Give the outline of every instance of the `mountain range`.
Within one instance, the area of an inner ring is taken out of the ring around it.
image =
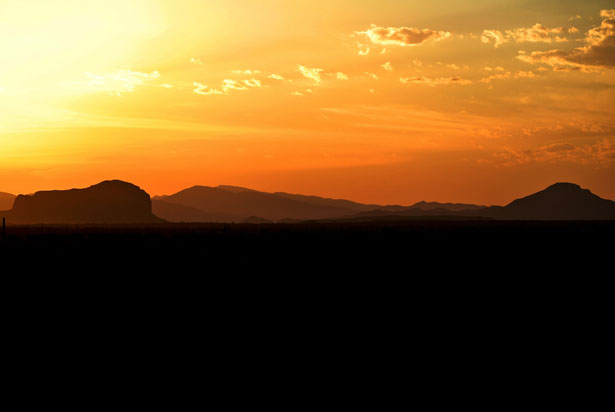
[[[171,222],[188,221],[227,221],[241,222],[249,217],[254,216],[269,220],[290,222],[300,220],[311,220],[337,218],[352,216],[359,213],[390,214],[406,213],[413,210],[415,214],[437,214],[443,211],[481,210],[483,206],[447,203],[421,202],[411,206],[364,204],[342,199],[335,199],[280,192],[268,193],[241,187],[221,185],[216,187],[194,186],[169,196],[155,196],[152,200],[153,213]]]
[[[150,197],[145,191],[130,183],[115,180],[102,182],[89,188],[60,191],[48,191],[16,196],[0,192],[0,210],[13,208],[0,214],[17,223],[129,223],[176,222],[235,222],[252,223],[318,221],[342,221],[346,220],[375,221],[415,218],[432,218],[520,220],[594,220],[615,219],[615,202],[601,198],[573,183],[557,183],[537,193],[515,200],[504,206],[484,206],[468,204],[428,202],[422,201],[410,206],[365,204],[342,199],[334,199],[281,192],[269,193],[236,186],[193,186],[171,195]]]

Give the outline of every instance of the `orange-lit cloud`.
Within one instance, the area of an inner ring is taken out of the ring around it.
[[[523,43],[528,42],[534,43],[541,42],[547,43],[560,42],[568,42],[567,38],[559,36],[565,32],[564,27],[549,28],[539,23],[529,27],[517,28],[505,31],[504,33],[498,30],[484,30],[481,36],[481,41],[484,43],[493,43],[496,48],[507,42]],[[569,30],[570,33],[575,32]]]
[[[594,27],[588,31],[585,40],[586,45],[569,51],[557,49],[543,52],[539,51],[528,54],[520,53],[516,58],[520,60],[532,64],[545,64],[551,66],[555,70],[565,71],[566,70],[579,70],[587,72],[595,71],[596,69],[608,67],[615,67],[615,10],[602,10],[600,14],[603,19],[600,26]]]
[[[277,80],[284,80],[286,79],[282,76],[274,73],[267,75],[267,78]]]
[[[480,82],[485,83],[489,83],[494,80],[514,79],[527,78],[535,78],[536,74],[531,71],[519,71],[515,73],[508,72],[495,74],[481,79]]]
[[[450,32],[427,29],[420,29],[408,27],[380,27],[373,24],[368,30],[356,33],[366,36],[374,44],[389,46],[402,46],[402,47],[419,45],[429,40],[438,41],[452,36]]]
[[[393,67],[390,62],[386,62],[380,66],[386,70],[387,71],[392,71],[394,70]]]
[[[449,85],[467,85],[472,84],[472,81],[467,79],[463,79],[459,77],[450,77],[430,78],[422,76],[418,77],[398,78],[402,84],[415,84],[432,86]]]
[[[202,84],[198,82],[193,82],[193,86],[196,88],[192,91],[197,94],[204,95],[218,95],[223,94],[223,92],[218,90],[209,88],[207,85]]]
[[[137,86],[143,85],[145,82],[157,79],[161,76],[157,70],[150,73],[139,72],[128,69],[123,69],[112,72],[97,74],[86,72],[86,76],[88,77],[87,85],[92,89],[98,91],[103,91],[118,95],[128,92],[133,92]]]
[[[305,77],[313,81],[315,85],[319,85],[322,81],[321,75],[324,71],[323,69],[315,68],[310,68],[300,65],[298,65],[298,71]]]
[[[604,68],[608,68],[615,67],[615,10],[601,10],[600,15],[603,19],[600,25],[589,30],[585,38],[585,45],[569,51],[558,49],[546,51],[537,51],[529,53],[522,52],[516,57],[521,61],[532,64],[543,64],[551,66],[554,70],[565,71],[580,70],[586,72],[592,72]]]
[[[230,72],[236,75],[244,75],[249,76],[258,74],[262,73],[258,70],[244,69],[245,70],[235,69],[237,70],[233,70]]]
[[[506,42],[506,39],[502,32],[497,30],[484,30],[481,36],[481,41],[484,43],[489,43],[492,41],[494,42],[494,46],[497,48]]]
[[[564,27],[549,28],[537,22],[534,26],[527,28],[518,28],[510,30],[506,30],[506,34],[509,39],[517,43],[532,42],[534,43],[539,42],[549,43],[556,42],[564,42],[569,40],[558,35],[564,33]]]
[[[512,166],[525,164],[533,162],[538,163],[557,163],[566,162],[584,165],[590,165],[601,168],[611,168],[615,166],[615,140],[606,138],[594,143],[582,144],[574,144],[569,142],[557,143],[526,149],[517,149],[509,148],[493,155],[493,160],[504,166]]]

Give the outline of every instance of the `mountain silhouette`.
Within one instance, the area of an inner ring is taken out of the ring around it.
[[[1,213],[11,222],[20,223],[141,223],[166,221],[177,222],[226,222],[259,223],[277,222],[290,223],[327,220],[332,221],[352,219],[359,221],[392,221],[396,219],[423,218],[484,218],[502,220],[615,220],[615,202],[601,198],[573,183],[557,183],[539,192],[513,201],[505,206],[484,207],[470,204],[419,202],[411,206],[363,204],[342,199],[333,199],[280,192],[269,193],[236,186],[221,185],[216,187],[195,186],[167,196],[157,196],[151,199],[147,193],[131,183],[114,180],[103,182],[85,189],[76,189],[61,191],[44,191],[29,195],[14,196],[2,193],[0,199],[5,201],[5,210],[11,201],[12,209]]]
[[[203,221],[203,216],[215,217],[215,221],[229,221],[240,222],[252,216],[257,216],[264,219],[275,221],[286,218],[297,219],[317,219],[341,216],[354,213],[352,209],[327,205],[318,205],[284,197],[271,193],[262,192],[233,186],[221,186],[215,187],[195,186],[158,200],[153,200],[153,207],[156,214],[164,219],[171,221]],[[187,212],[178,220],[180,209],[173,209],[171,205],[183,206],[182,212]],[[184,208],[189,208],[200,211],[188,216],[189,209]]]
[[[352,217],[365,219],[370,216],[374,218],[381,218],[386,216],[413,217],[453,216],[470,218],[481,217],[503,220],[608,220],[615,219],[615,202],[601,198],[573,183],[557,183],[541,191],[523,198],[517,199],[505,206],[480,207],[475,205],[430,203],[420,202],[412,206],[395,211],[380,208],[370,211],[357,213]],[[423,209],[425,205],[430,206]]]
[[[342,199],[334,199],[297,194],[293,194],[282,192],[274,192],[275,195],[281,197],[305,203],[316,206],[332,207],[356,212],[371,210],[378,208],[385,208],[386,206],[371,204],[364,204]]]
[[[243,220],[242,223],[257,224],[263,224],[274,223],[274,222],[268,219],[263,218],[256,216],[252,216]]]
[[[450,211],[458,211],[466,207],[471,210],[479,209],[483,206],[443,203],[433,203],[419,202],[422,208],[412,206],[365,204],[342,199],[335,199],[282,192],[269,193],[238,186],[220,185],[215,187],[195,186],[169,196],[154,196],[152,200],[154,214],[172,222],[242,222],[249,217],[254,216],[273,221],[292,222],[308,220],[338,218],[352,216],[358,213],[387,214],[393,213],[414,216],[446,214]]]
[[[615,219],[615,202],[610,200],[600,198],[589,190],[572,183],[556,183],[541,191],[513,201],[504,207],[492,207],[479,211],[479,214],[499,219],[520,220],[608,220]]]
[[[11,209],[15,198],[16,196],[12,194],[3,192],[0,192],[0,211],[7,210]]]
[[[31,195],[20,195],[16,197],[12,209],[6,214],[9,221],[20,223],[133,223],[159,222],[164,221],[152,214],[150,196],[144,191],[133,184],[117,180],[103,182],[84,189],[41,191]]]
[[[246,215],[202,210],[197,208],[167,201],[159,199],[162,197],[158,196],[152,199],[152,211],[154,215],[161,217],[170,222],[241,222]],[[164,196],[165,199],[169,196]]]
[[[429,202],[421,201],[411,206],[410,208],[415,208],[423,210],[438,210],[438,209],[450,211],[456,211],[479,210],[486,207],[472,204],[450,203]]]

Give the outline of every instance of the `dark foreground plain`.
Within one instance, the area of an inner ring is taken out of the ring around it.
[[[124,225],[40,225],[8,226],[0,245],[0,253],[4,268],[12,264],[24,268],[39,266],[78,269],[84,273],[108,270],[113,275],[124,272],[135,274],[159,272],[215,276],[222,273],[283,274],[291,278],[294,274],[308,272],[315,276],[348,276],[370,274],[374,276],[423,276],[427,273],[457,273],[487,271],[495,275],[514,270],[521,276],[536,271],[545,275],[557,268],[579,267],[582,271],[597,270],[612,261],[614,247],[615,221],[496,221],[480,219],[405,218],[396,220],[277,224],[167,223]]]
[[[569,376],[571,353],[583,353],[583,362],[598,363],[596,347],[607,341],[602,331],[608,331],[615,222],[556,222],[408,219],[399,221],[287,224],[162,224],[106,226],[9,226],[0,246],[2,291],[13,344],[32,353],[40,353],[41,342],[54,353],[94,353],[112,369],[128,363],[147,372],[161,365],[151,360],[170,353],[182,365],[221,363],[219,376],[245,369],[252,382],[263,369],[287,375],[290,369],[320,376],[332,368],[359,375],[370,370],[397,378],[399,367],[411,364],[432,382],[446,370],[448,379],[466,383],[469,372],[490,377],[484,387],[500,369],[512,380],[538,367],[560,376]],[[493,390],[503,387],[498,378]]]

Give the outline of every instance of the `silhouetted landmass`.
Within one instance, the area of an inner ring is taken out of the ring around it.
[[[3,192],[0,192],[0,211],[3,211],[11,209],[13,205],[14,200],[16,196],[12,194]]]
[[[191,216],[183,215],[181,221],[202,222],[202,213],[217,217],[216,221],[227,221],[240,222],[251,216],[257,216],[274,221],[285,218],[292,218],[305,220],[347,215],[354,211],[348,209],[323,205],[315,205],[283,197],[270,193],[260,192],[247,189],[228,186],[217,187],[195,186],[163,198],[165,203],[183,206],[201,211]],[[163,214],[170,208],[164,209],[155,205],[154,209],[159,216],[169,221],[180,221],[175,214]]]
[[[316,196],[312,196],[296,194],[292,194],[283,192],[274,192],[275,195],[309,204],[309,205],[331,207],[347,210],[349,212],[357,212],[371,210],[378,208],[385,207],[380,205],[370,204],[364,204],[342,199],[336,199],[324,198]]]
[[[345,219],[357,217],[364,219],[371,217],[377,218],[378,217],[397,217],[401,218],[408,217],[424,217],[424,218],[441,216],[446,217],[466,217],[468,218],[481,217],[478,211],[485,209],[460,210],[458,211],[441,208],[427,209],[427,210],[416,207],[407,207],[400,210],[393,211],[385,209],[378,209],[365,212],[360,212],[353,216],[343,218]],[[488,216],[481,216],[487,218]]]
[[[41,191],[31,195],[20,195],[16,197],[12,208],[7,214],[7,219],[12,223],[45,223],[49,224],[66,223],[105,223],[109,224],[122,223],[138,223],[159,222],[164,221],[152,214],[150,197],[146,192],[132,184],[117,180],[105,181],[84,189],[75,189],[60,191]]]
[[[410,208],[415,208],[423,210],[436,210],[438,209],[452,211],[456,211],[479,210],[486,207],[472,204],[450,203],[429,202],[421,201],[411,206]]]
[[[241,222],[252,215],[275,221],[285,222],[320,219],[342,218],[369,211],[400,212],[407,215],[422,215],[422,210],[435,210],[437,205],[443,212],[460,210],[465,206],[469,209],[478,209],[482,206],[446,203],[442,204],[421,202],[415,207],[392,205],[364,204],[342,199],[334,199],[281,192],[268,193],[238,186],[220,185],[216,187],[196,186],[169,196],[156,196],[152,199],[154,213],[168,221],[177,222]],[[181,206],[174,209],[172,205]],[[166,204],[157,203],[162,201]]]
[[[216,279],[230,272],[256,274],[256,269],[282,273],[286,276],[307,270],[311,277],[327,273],[342,276],[368,272],[374,275],[419,276],[441,270],[461,275],[461,268],[483,271],[497,275],[516,266],[515,277],[530,268],[546,273],[576,265],[581,274],[607,260],[615,246],[612,234],[615,229],[614,202],[602,199],[573,184],[557,184],[535,194],[512,202],[506,206],[453,212],[442,208],[423,210],[417,207],[402,207],[396,211],[384,209],[341,215],[339,208],[328,206],[316,198],[316,205],[271,194],[248,190],[197,187],[154,201],[158,211],[183,218],[212,219],[212,214],[197,207],[208,207],[238,219],[245,212],[244,223],[166,223],[152,214],[150,197],[135,185],[119,181],[107,181],[86,189],[45,192],[17,197],[8,217],[7,234],[0,239],[0,255],[8,262],[56,262],[90,271],[105,268],[108,274],[131,262],[133,273],[166,269],[166,273],[177,273],[178,269]],[[256,210],[264,212],[288,223],[276,223]],[[288,215],[312,216],[316,219],[280,218]],[[518,219],[543,219],[536,222]],[[36,223],[20,226],[15,223]]]
[[[267,223],[276,221],[282,223],[313,222],[317,221],[330,222],[404,221],[418,218],[443,220],[474,220],[482,218],[504,220],[606,220],[615,219],[615,202],[601,198],[575,184],[567,183],[557,183],[542,191],[514,201],[507,205],[486,207],[468,204],[421,202],[411,206],[388,205],[384,206],[363,204],[341,199],[331,199],[278,192],[268,193],[235,186],[220,186],[216,187],[196,186],[169,196],[156,196],[152,201],[144,191],[129,183],[118,181],[106,181],[86,189],[40,192],[33,195],[21,195],[15,198],[13,209],[2,213],[13,223],[119,223],[154,222],[159,218],[172,222],[236,222]]]
[[[569,183],[557,183],[544,190],[526,197],[516,200],[505,206],[495,206],[480,208],[473,208],[466,210],[451,210],[439,208],[424,210],[413,206],[400,211],[390,211],[382,209],[359,213],[354,216],[364,218],[370,216],[376,217],[385,216],[421,216],[425,217],[430,216],[484,217],[502,220],[608,220],[615,219],[615,202],[601,198],[575,184]]]
[[[252,216],[243,220],[242,223],[253,224],[269,224],[274,223],[274,222],[268,219],[263,218],[256,216]]]
[[[615,202],[610,200],[600,198],[589,190],[572,183],[557,183],[541,191],[523,198],[517,199],[503,207],[491,207],[477,212],[483,215],[499,219],[520,220],[606,220],[615,219]]]
[[[494,219],[490,217],[478,216],[460,216],[448,214],[443,209],[438,209],[434,215],[426,215],[392,214],[373,215],[369,214],[363,215],[359,214],[351,217],[313,220],[299,222],[305,224],[330,223],[342,223],[346,224],[359,223],[392,223],[396,222],[400,223],[407,222],[413,222],[459,221],[463,222],[482,221],[493,221]]]
[[[152,212],[156,215],[170,222],[239,222],[246,217],[243,215],[219,212],[206,211],[193,207],[152,198]]]
[[[259,192],[259,191],[243,187],[230,185],[217,185],[216,188],[230,192],[234,193],[247,192]],[[265,192],[261,192],[259,193],[267,193]]]

